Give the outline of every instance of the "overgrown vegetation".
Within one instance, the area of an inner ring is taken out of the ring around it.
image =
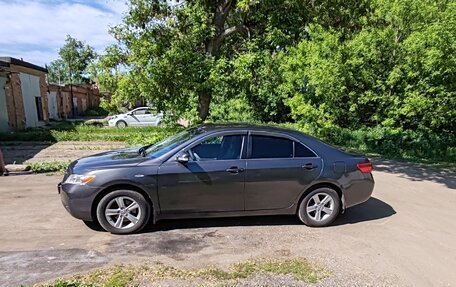
[[[316,137],[330,144],[345,148],[355,152],[374,154],[387,158],[402,159],[418,162],[434,163],[438,162],[451,163],[456,163],[456,136],[450,133],[433,133],[420,130],[409,130],[401,128],[391,128],[378,126],[374,127],[366,127],[355,130],[333,126],[322,128],[311,128],[307,125],[293,124],[279,124],[279,126],[297,129]],[[37,128],[19,132],[0,133],[0,141],[46,141],[50,142],[67,141],[117,141],[124,142],[128,145],[143,145],[155,143],[182,130],[182,127],[129,127],[121,129],[63,122],[50,129]]]
[[[173,267],[158,263],[152,265],[148,264],[139,267],[131,266],[117,266],[109,268],[98,269],[85,275],[77,275],[70,279],[61,279],[46,287],[93,287],[97,286],[112,287],[137,286],[138,282],[146,283],[149,282],[156,282],[165,279],[177,279],[189,281],[194,280],[202,280],[204,286],[215,283],[233,285],[240,280],[246,279],[259,274],[291,275],[295,280],[314,283],[327,276],[327,272],[321,268],[316,267],[305,260],[296,258],[297,259],[261,259],[242,262],[232,265],[226,270],[217,267],[189,270]]]

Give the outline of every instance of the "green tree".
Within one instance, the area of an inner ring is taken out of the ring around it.
[[[88,82],[89,80],[89,74],[88,67],[97,56],[93,48],[83,42],[71,37],[70,35],[67,35],[64,46],[59,51],[59,58],[56,60],[51,62],[48,68],[48,81],[52,83],[62,84]]]
[[[203,121],[209,116],[210,105],[214,98],[216,102],[226,102],[240,94],[251,103],[258,98],[262,98],[264,102],[271,102],[263,95],[255,95],[260,89],[245,83],[249,78],[253,80],[260,78],[267,81],[264,74],[260,77],[252,76],[258,67],[263,65],[261,57],[271,58],[274,51],[280,50],[301,37],[304,30],[300,28],[306,21],[303,1],[282,0],[252,1],[220,0],[216,1],[200,0],[186,1],[176,4],[164,0],[160,1],[132,0],[130,4],[130,10],[122,25],[113,29],[113,33],[127,49],[129,54],[129,76],[124,85],[137,87],[139,95],[151,101],[161,109],[181,112],[191,107],[196,108],[199,119]],[[117,93],[121,97],[126,98],[130,95]],[[250,56],[255,62],[245,62]],[[244,84],[234,83],[241,78]],[[234,69],[238,69],[236,75],[232,76]],[[268,61],[270,67],[274,64]],[[229,83],[234,84],[231,89]]]
[[[356,29],[349,32],[337,26],[329,27],[320,23],[308,25],[309,34],[297,45],[290,48],[281,64],[283,75],[283,81],[280,88],[286,96],[293,118],[304,126],[321,128],[327,126],[346,127],[352,129],[381,125],[386,127],[452,133],[456,130],[455,120],[456,100],[455,88],[456,62],[455,58],[456,32],[456,1],[384,0],[371,1],[369,12],[362,23],[362,29]]]

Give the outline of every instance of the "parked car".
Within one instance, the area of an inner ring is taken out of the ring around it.
[[[162,123],[163,115],[162,113],[158,113],[154,112],[151,108],[147,107],[140,107],[135,109],[124,114],[120,114],[111,116],[108,122],[109,127],[113,127],[124,128],[128,126],[158,126]]]
[[[293,130],[263,126],[236,124],[207,124],[191,128],[151,146],[111,151],[83,158],[71,163],[58,189],[64,206],[72,216],[87,221],[97,221],[107,231],[118,234],[132,233],[141,230],[151,218],[154,223],[161,219],[287,214],[296,214],[302,222],[309,226],[328,226],[345,209],[368,200],[373,190],[372,165],[365,156],[348,154],[303,133]]]

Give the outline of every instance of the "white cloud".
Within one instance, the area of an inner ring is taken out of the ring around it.
[[[126,5],[123,0],[48,0],[22,1],[0,0],[0,10],[2,15],[0,21],[0,56],[11,56],[23,59],[39,65],[43,65],[57,58],[59,49],[64,43],[65,39],[68,34],[94,47],[98,52],[102,52],[105,46],[115,42],[114,38],[108,33],[109,26],[121,23],[122,13],[126,11]]]

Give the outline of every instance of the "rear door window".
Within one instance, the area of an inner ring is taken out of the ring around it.
[[[252,143],[252,150],[250,158],[254,159],[267,158],[293,158],[293,141],[288,139],[277,137],[258,135],[254,135],[251,137]]]
[[[252,145],[252,149],[250,158],[255,159],[262,159],[281,158],[296,158],[315,157],[316,155],[308,148],[302,144],[298,142],[285,138],[271,136],[257,135],[251,136]]]

